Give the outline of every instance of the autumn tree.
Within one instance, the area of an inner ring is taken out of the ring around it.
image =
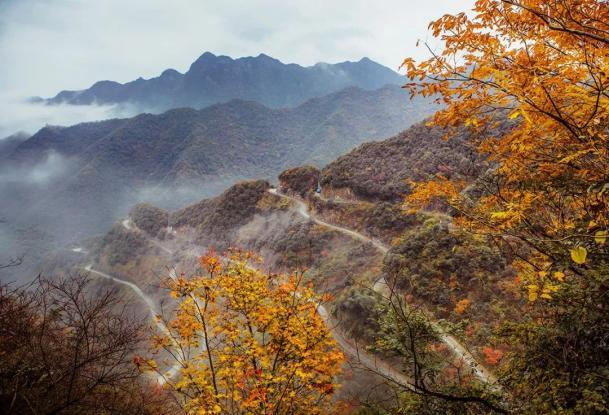
[[[226,262],[213,254],[201,257],[201,274],[190,278],[183,276],[168,280],[167,284],[178,303],[174,319],[167,323],[168,331],[153,338],[156,346],[170,354],[180,365],[179,373],[173,378],[167,377],[165,385],[182,398],[185,412],[195,414],[318,414],[332,413],[335,378],[339,371],[343,357],[322,318],[325,312],[321,305],[321,300],[303,280],[300,274],[285,276],[264,273],[254,268],[258,261],[248,253],[232,252]],[[148,368],[156,369],[158,363],[148,362]]]
[[[450,181],[439,175],[415,185],[407,201],[409,208],[424,208],[439,197],[446,199],[456,212],[456,222],[470,231],[489,235],[507,249],[514,260],[528,305],[524,321],[503,327],[502,333],[513,347],[503,378],[524,412],[605,413],[609,394],[609,352],[606,339],[609,335],[607,319],[609,284],[608,247],[609,211],[609,3],[604,0],[477,0],[471,14],[446,15],[430,24],[433,33],[444,45],[439,53],[429,47],[431,58],[419,63],[407,58],[403,63],[412,82],[406,85],[412,93],[435,97],[443,105],[430,122],[445,128],[449,139],[459,131],[468,130],[471,142],[493,167],[488,173],[474,181]]]
[[[126,310],[124,297],[114,290],[93,290],[93,283],[85,276],[76,275],[52,280],[40,278],[27,287],[0,286],[0,414],[106,414],[115,413],[132,414],[163,413],[169,406],[149,386],[149,382],[142,382],[138,371],[131,360],[144,339],[139,320]]]

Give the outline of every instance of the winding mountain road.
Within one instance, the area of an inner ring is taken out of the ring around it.
[[[146,305],[149,310],[151,320],[159,330],[171,338],[170,333],[163,321],[157,318],[156,308],[152,299],[145,294],[136,284],[110,275],[92,268],[92,265],[88,265],[82,268],[90,274],[95,275],[119,284],[124,285],[131,289],[136,295]],[[168,379],[172,379],[179,371],[182,366],[181,362],[177,361],[166,373],[156,375],[158,384],[163,385]],[[79,251],[74,250],[74,252],[83,252],[83,250]],[[176,353],[174,357],[179,355],[176,350]]]
[[[139,228],[132,223],[130,219],[126,218],[128,219],[124,219],[121,223],[123,227],[127,230],[132,231],[136,231],[140,233],[145,233]],[[164,246],[164,245],[157,240],[146,235],[146,236],[151,243],[160,249],[169,254],[173,254],[173,251]]]
[[[442,340],[460,360],[468,366],[473,374],[482,381],[489,384],[497,385],[497,379],[490,371],[477,361],[473,355],[453,336],[445,332],[438,323],[431,321],[432,326]],[[268,191],[275,196],[286,198],[295,203],[297,212],[305,218],[312,221],[317,224],[342,233],[366,243],[372,244],[377,250],[383,254],[387,253],[389,248],[378,240],[373,239],[347,228],[331,224],[317,218],[310,213],[307,205],[301,200],[288,195],[284,194],[273,188]],[[373,284],[373,290],[381,294],[387,294],[389,290],[387,282],[382,276]],[[362,362],[365,366],[367,362]],[[401,377],[404,375],[400,373]]]
[[[336,329],[324,305],[318,304],[317,311],[320,316],[332,334],[333,337],[344,353],[356,358],[359,364],[368,370],[379,375],[388,380],[413,390],[412,379],[400,371],[392,367],[382,360],[378,359],[372,354],[363,349],[353,346],[351,342],[345,337],[341,331]]]
[[[286,198],[295,203],[297,212],[304,217],[320,225],[337,231],[350,236],[363,242],[372,244],[379,251],[385,255],[388,251],[388,247],[387,247],[379,241],[372,239],[352,230],[342,227],[334,225],[319,219],[311,215],[307,206],[302,200],[295,198],[279,192],[277,189],[273,188],[268,190],[273,195]]]
[[[317,304],[317,312],[330,330],[335,340],[341,348],[343,352],[357,358],[358,362],[367,369],[379,374],[386,379],[410,388],[411,379],[398,370],[396,370],[384,362],[377,359],[370,353],[353,345],[340,331],[335,328],[327,310],[322,304]],[[124,228],[131,231],[137,231],[141,232],[129,219],[125,219],[121,223]],[[93,270],[89,271],[111,278],[117,282],[126,284],[131,287],[136,287],[138,292],[142,292],[134,284],[108,276],[109,275]],[[299,212],[309,219],[313,219],[308,216],[306,205],[300,201]],[[153,244],[173,255],[173,251],[164,246],[158,241],[150,239]],[[175,270],[171,269],[169,274],[171,278],[176,278]],[[359,237],[355,231],[349,234],[354,237]],[[333,225],[324,223],[326,226],[333,227]],[[376,248],[383,246],[379,244]]]
[[[355,346],[338,330],[334,327],[328,312],[324,306],[319,304],[317,309],[320,316],[329,327],[334,338],[345,353],[357,358],[358,363],[367,369],[380,375],[386,379],[406,387],[410,387],[412,380],[399,370],[397,370],[368,352]],[[270,193],[278,197],[284,197],[295,203],[297,212],[305,218],[315,223],[349,236],[362,242],[370,244],[383,254],[388,253],[388,247],[379,241],[368,237],[350,229],[328,223],[311,215],[307,206],[303,201],[279,192],[275,189],[269,189]],[[443,342],[448,345],[455,355],[470,367],[471,371],[484,382],[495,383],[496,381],[493,375],[476,361],[474,357],[452,336],[444,332],[437,324],[433,323]],[[164,323],[156,318],[157,314],[154,302],[135,284],[94,269],[89,265],[83,268],[93,274],[128,287],[138,296],[149,309],[152,321],[163,333],[168,334],[168,330]],[[180,362],[176,362],[165,375],[158,375],[157,381],[161,384],[172,378],[178,373],[181,366]],[[374,283],[374,290],[380,293],[386,293],[389,289],[385,280],[381,278]],[[140,231],[128,218],[120,222],[124,228],[131,231]],[[166,253],[173,254],[171,250],[158,241],[148,237],[151,242]],[[169,274],[171,278],[175,278],[175,270]],[[75,250],[75,252],[85,252]]]

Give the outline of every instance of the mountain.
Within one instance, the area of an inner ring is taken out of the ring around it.
[[[252,101],[235,100],[198,110],[187,108],[174,109],[161,114],[143,114],[127,119],[114,119],[65,127],[48,126],[17,145],[0,167],[0,194],[11,194],[0,209],[0,216],[6,219],[24,245],[15,251],[43,252],[50,239],[54,245],[77,240],[105,228],[137,202],[150,202],[165,208],[175,208],[200,199],[218,194],[236,181],[255,178],[272,179],[287,167],[303,164],[322,166],[366,140],[378,139],[395,134],[429,115],[434,110],[430,100],[409,100],[407,93],[397,86],[387,86],[371,91],[351,87],[323,97],[312,99],[293,109],[273,109]],[[38,235],[44,229],[44,239]]]
[[[428,101],[420,100],[410,101],[406,93],[396,86],[386,86],[373,92],[351,87],[324,97],[312,99],[294,109],[272,109],[252,101],[235,100],[197,110],[188,108],[174,109],[159,115],[143,114],[131,118],[79,124],[71,127],[45,127],[15,148],[11,158],[22,163],[40,162],[52,152],[78,161],[79,169],[73,179],[74,183],[91,186],[90,180],[106,181],[109,176],[126,184],[173,184],[193,180],[208,180],[220,177],[251,178],[258,177],[272,177],[291,165],[310,163],[321,166],[366,140],[392,135],[428,115],[433,109]]]
[[[20,144],[24,141],[30,137],[25,133],[17,133],[12,135],[5,138],[0,138],[0,160],[12,153],[16,148]]]
[[[117,221],[105,235],[75,244],[83,254],[75,260],[47,260],[48,267],[66,269],[86,263],[108,274],[135,284],[159,304],[168,294],[159,289],[158,278],[168,269],[190,276],[199,268],[198,256],[210,249],[222,253],[232,246],[262,254],[266,261],[256,266],[270,273],[303,270],[305,279],[319,292],[331,294],[327,307],[337,324],[335,332],[364,347],[374,344],[379,326],[380,294],[388,284],[410,304],[424,308],[429,315],[460,325],[466,315],[469,331],[476,334],[458,338],[478,361],[483,361],[496,322],[519,320],[517,298],[502,283],[515,279],[513,271],[490,240],[458,231],[450,222],[450,212],[405,213],[402,196],[409,191],[408,182],[441,174],[454,178],[476,179],[489,167],[483,156],[466,146],[468,135],[483,133],[464,127],[460,137],[446,141],[443,130],[420,122],[387,140],[365,143],[319,169],[313,166],[293,167],[279,174],[278,191],[272,191],[268,180],[250,180],[231,185],[221,194],[171,212],[145,203],[132,208],[127,219]],[[392,94],[391,86],[374,93],[378,102],[367,92],[351,88],[334,95],[314,100],[292,110],[273,110],[252,102],[236,101],[199,110],[172,110],[160,116],[144,115],[131,119],[76,126],[64,135],[67,141],[59,143],[62,130],[52,129],[53,148],[69,148],[81,130],[113,130],[101,139],[89,132],[83,152],[97,155],[75,177],[87,170],[103,176],[105,163],[116,174],[131,164],[138,167],[120,174],[120,183],[151,177],[175,186],[183,178],[229,171],[219,161],[226,159],[253,175],[265,165],[269,171],[282,164],[297,165],[296,160],[310,160],[317,141],[332,152],[337,141],[328,139],[330,129],[340,136],[351,133],[344,141],[356,140],[355,131],[383,114],[371,110]],[[370,379],[349,377],[345,389],[370,384]],[[171,148],[162,145],[163,140],[171,140]],[[25,145],[19,150],[32,157]],[[375,102],[370,108],[360,102]],[[163,158],[163,167],[154,164]],[[166,193],[171,186],[158,189]]]
[[[184,107],[199,108],[236,99],[251,100],[259,102],[271,108],[295,107],[312,98],[326,95],[351,86],[369,90],[377,89],[387,84],[399,84],[403,82],[399,74],[367,58],[354,62],[346,62],[334,64],[320,63],[306,68],[296,64],[285,64],[276,59],[263,54],[256,57],[245,57],[236,59],[226,56],[217,56],[207,51],[197,59],[184,74],[172,69],[165,70],[160,76],[146,80],[142,78],[123,84],[111,81],[99,81],[86,90],[72,91],[62,91],[54,97],[42,101],[52,105],[57,104],[87,105],[94,104],[109,104],[132,105],[141,111],[160,112],[170,109]]]
[[[460,138],[443,141],[443,130],[420,123],[391,138],[363,145],[319,170],[311,166],[291,168],[280,174],[278,190],[270,192],[270,183],[264,180],[247,181],[233,185],[217,197],[204,200],[173,212],[163,211],[150,206],[140,206],[130,212],[130,220],[116,223],[110,232],[88,247],[95,267],[145,288],[152,298],[161,299],[166,295],[156,290],[159,269],[173,269],[188,276],[197,270],[197,256],[211,249],[221,253],[234,246],[262,254],[266,261],[256,266],[270,273],[303,270],[305,280],[320,292],[332,294],[325,307],[334,315],[338,334],[342,333],[359,345],[374,344],[379,329],[379,294],[389,284],[410,304],[423,307],[429,315],[456,324],[463,323],[465,311],[469,324],[475,325],[476,334],[458,338],[478,361],[483,361],[494,325],[499,321],[519,320],[517,298],[503,286],[505,280],[513,280],[514,274],[496,247],[483,237],[462,232],[450,224],[450,215],[431,212],[408,215],[403,209],[401,196],[408,191],[407,181],[441,174],[454,177],[476,177],[488,167],[482,156],[470,150],[464,140],[473,130],[464,129]],[[359,378],[355,383],[364,386],[370,382]],[[321,194],[316,193],[319,178],[321,182]]]
[[[468,130],[463,130],[460,135],[449,140],[444,139],[445,131],[438,127],[431,127],[421,122],[389,139],[365,143],[325,166],[320,175],[320,183],[326,192],[338,194],[345,198],[363,200],[381,200],[398,203],[409,190],[407,180],[420,181],[440,174],[448,178],[475,178],[484,172],[488,167],[481,156],[467,142]]]

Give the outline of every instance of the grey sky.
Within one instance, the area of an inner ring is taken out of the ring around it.
[[[84,89],[97,80],[108,79],[124,82],[142,76],[146,78],[156,76],[169,66],[183,72],[204,50],[236,57],[265,53],[286,62],[308,65],[321,61],[334,62],[359,59],[365,55],[396,70],[405,56],[424,57],[425,50],[415,47],[417,39],[426,40],[428,22],[441,14],[469,10],[475,0],[435,0],[419,1],[395,0],[114,0],[0,0],[0,94],[5,97],[50,96],[63,89]]]

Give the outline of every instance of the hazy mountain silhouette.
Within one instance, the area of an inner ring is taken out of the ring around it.
[[[98,82],[88,89],[77,91],[64,91],[45,101],[49,104],[72,104],[76,105],[105,104],[133,105],[140,110],[156,112],[182,107],[190,107],[198,109],[217,103],[227,102],[234,99],[253,100],[272,108],[294,107],[312,98],[329,94],[350,86],[371,90],[387,84],[398,84],[403,82],[399,74],[367,58],[358,61],[333,64],[319,63],[313,66],[305,67],[295,64],[285,64],[276,59],[263,54],[256,57],[245,57],[236,59],[226,56],[217,56],[207,51],[197,59],[184,74],[172,69],[165,70],[160,76],[146,80],[142,78],[123,84],[107,80]]]

